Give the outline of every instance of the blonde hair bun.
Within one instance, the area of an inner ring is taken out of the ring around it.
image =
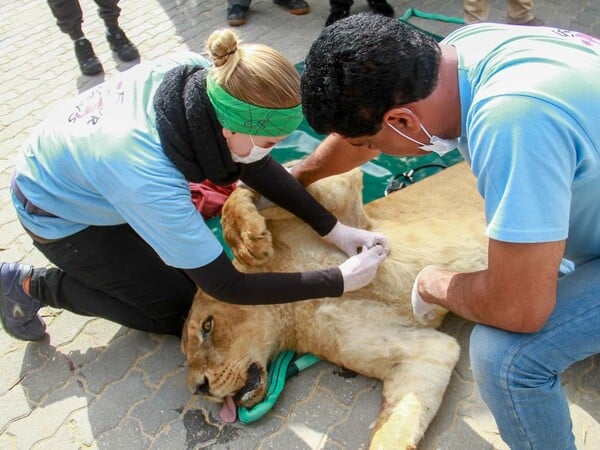
[[[214,66],[219,67],[224,65],[231,60],[232,63],[239,61],[239,45],[241,42],[237,35],[234,31],[227,29],[221,29],[212,32],[207,41],[206,48],[213,62]]]
[[[212,65],[209,69],[210,76],[218,85],[235,98],[249,104],[270,108],[289,108],[297,106],[300,102],[300,77],[299,73],[292,63],[280,53],[272,48],[261,44],[251,44],[243,43],[236,33],[229,29],[220,29],[211,33],[206,44],[206,49],[212,60]]]

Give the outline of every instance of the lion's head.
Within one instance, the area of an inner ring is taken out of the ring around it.
[[[244,406],[249,408],[261,401],[266,394],[267,382],[267,366],[270,359],[279,349],[276,336],[278,331],[273,328],[272,312],[277,306],[243,306],[227,304],[215,300],[200,291],[195,299],[184,327],[181,346],[188,363],[188,380],[191,391],[216,402],[224,402],[224,407]]]

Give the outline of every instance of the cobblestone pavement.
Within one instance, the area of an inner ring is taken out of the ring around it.
[[[184,449],[199,448],[232,449],[362,449],[368,444],[369,430],[380,407],[380,383],[360,376],[351,376],[335,366],[322,362],[289,381],[275,408],[262,421],[248,426],[220,424],[216,407],[190,395],[186,382],[186,370],[177,339],[136,332],[103,320],[78,316],[44,307],[43,315],[49,324],[49,337],[38,343],[23,343],[0,331],[0,449],[90,448],[109,449]],[[47,262],[33,247],[17,221],[9,201],[8,186],[14,155],[30,130],[55,102],[101,82],[104,76],[88,77],[80,75],[69,38],[58,31],[46,2],[29,0],[0,1],[0,189],[0,261],[20,260],[39,265]],[[200,52],[210,31],[225,26],[225,0],[122,0],[121,24],[140,50],[144,61],[184,48]],[[422,449],[505,449],[493,420],[475,389],[470,371],[467,348],[470,326],[455,317],[448,318],[443,329],[460,340],[463,350],[440,411],[421,444]],[[245,40],[270,44],[295,62],[300,62],[328,16],[328,2],[312,0],[310,15],[295,17],[267,0],[254,0],[248,24],[239,30]],[[563,378],[571,407],[577,444],[580,449],[600,449],[600,374],[598,357],[583,361],[567,371]],[[549,24],[600,35],[600,5],[598,0],[535,0],[535,13]],[[103,27],[91,0],[82,0],[85,20],[84,29],[99,54],[108,77],[132,66],[115,61],[103,36]],[[462,1],[391,1],[400,16],[408,7],[460,17]],[[503,21],[505,1],[492,1],[491,21]],[[427,23],[425,27],[439,34],[447,34],[455,25]],[[357,0],[352,12],[367,11],[367,1]]]

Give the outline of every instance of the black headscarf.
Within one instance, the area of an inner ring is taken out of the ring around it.
[[[200,66],[179,66],[167,72],[154,97],[157,129],[164,152],[167,156],[184,175],[189,182],[201,182],[207,179],[219,185],[229,184],[240,178],[242,173],[242,166],[233,161],[222,132],[222,126],[218,121],[206,91],[206,70]]]

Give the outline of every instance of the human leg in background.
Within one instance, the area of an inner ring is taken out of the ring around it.
[[[507,12],[507,23],[512,24],[537,26],[544,25],[543,21],[535,17],[532,11],[533,9],[532,0],[507,0],[506,4]],[[464,15],[464,19],[467,24],[483,22],[487,21],[490,10],[489,0],[463,0]]]
[[[78,0],[48,0],[48,4],[60,30],[70,36],[74,43],[76,57],[81,71],[85,75],[94,75],[103,72],[103,68],[101,63],[94,51],[90,41],[86,39],[82,30],[82,11]]]
[[[470,356],[474,376],[482,396],[494,416],[502,437],[511,449],[569,450],[575,448],[572,426],[567,400],[560,381],[560,374],[575,363],[600,352],[600,258],[587,263],[559,279],[556,306],[544,328],[536,333],[526,334],[512,333],[481,325],[475,326],[470,339]]]
[[[227,19],[228,26],[240,26],[246,23],[251,1],[252,0],[228,0]],[[306,14],[311,10],[305,0],[273,0],[275,4],[286,8],[291,14],[298,15],[302,15]]]
[[[274,0],[274,3],[287,9],[291,14],[298,15],[302,15],[307,14],[310,10],[308,3],[304,0]]]
[[[395,12],[392,6],[388,4],[386,0],[368,0],[368,3],[373,12],[387,17],[394,17]]]
[[[41,306],[46,305],[67,310],[79,314],[104,318],[132,328],[155,333],[179,335],[197,289],[195,285],[182,271],[165,265],[155,252],[127,225],[116,226],[90,227],[69,237],[53,242],[42,244],[34,241],[35,246],[58,268],[34,268],[28,284],[30,297]],[[7,265],[3,264],[3,274],[7,271]],[[6,291],[3,278],[2,294]],[[3,308],[3,322],[7,318]]]
[[[485,22],[488,17],[490,8],[489,4],[489,0],[464,0],[463,4],[464,10],[464,15],[465,23],[469,24],[474,23]]]
[[[118,58],[122,61],[127,62],[135,60],[140,57],[139,52],[135,45],[130,41],[123,30],[119,26],[118,20],[120,15],[121,10],[118,6],[119,0],[94,0],[98,7],[98,14],[105,24],[106,30],[105,34],[111,50],[117,54]]]
[[[507,21],[509,24],[526,25],[544,25],[543,21],[535,17],[532,11],[533,9],[532,0],[507,0]]]
[[[329,26],[335,22],[349,16],[351,7],[353,4],[353,0],[330,0],[330,13],[325,23],[325,26]],[[389,17],[393,17],[395,13],[393,7],[384,0],[368,0],[368,3],[371,9],[374,13]]]
[[[240,26],[246,23],[251,0],[228,0],[227,19],[228,25],[233,26]]]
[[[350,15],[350,10],[354,0],[329,0],[330,8],[330,13],[325,23],[325,26],[328,26],[332,24],[337,21],[347,17]]]

